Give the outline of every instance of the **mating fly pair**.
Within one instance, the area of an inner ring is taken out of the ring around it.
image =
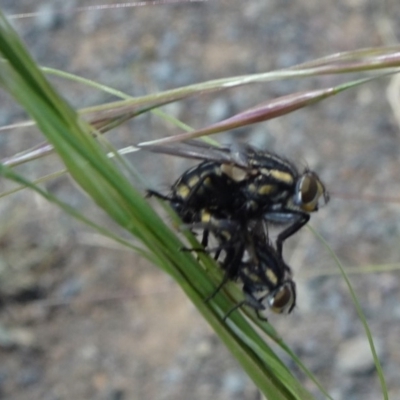
[[[266,306],[279,313],[291,311],[295,307],[296,293],[291,271],[282,258],[282,243],[307,223],[310,217],[309,213],[318,210],[318,204],[321,198],[327,203],[329,198],[323,184],[315,173],[307,169],[301,174],[291,162],[274,154],[256,149],[247,145],[239,147],[215,147],[192,141],[172,146],[150,146],[151,151],[202,160],[202,162],[186,171],[172,186],[171,192],[168,196],[149,190],[148,195],[168,200],[183,222],[194,228],[203,228],[202,244],[207,249],[210,232],[215,238],[218,244],[214,254],[225,273],[225,278],[220,287],[229,279],[242,283],[245,300],[237,306],[247,304],[258,311],[266,309]],[[274,249],[269,241],[266,228],[269,223],[283,227],[277,237]],[[225,255],[223,259],[218,260],[223,250]]]

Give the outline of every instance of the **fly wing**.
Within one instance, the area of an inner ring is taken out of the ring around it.
[[[244,151],[242,155],[239,148],[233,147],[217,147],[203,142],[191,140],[192,141],[181,142],[168,145],[147,145],[140,148],[151,152],[178,156],[191,159],[196,159],[206,161],[211,161],[223,164],[232,164],[242,168],[248,168],[248,163]]]

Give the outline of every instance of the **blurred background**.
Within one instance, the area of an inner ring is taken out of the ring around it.
[[[113,400],[138,399],[238,399],[253,400],[261,398],[256,388],[175,283],[168,276],[133,253],[94,233],[27,189],[0,201],[0,399],[90,399]],[[218,0],[204,2],[76,12],[78,7],[101,5],[98,1],[60,1],[2,0],[1,5],[39,64],[73,73],[137,96],[204,81],[283,68],[338,52],[396,43],[399,33],[399,7],[394,1],[342,0],[328,4],[314,0],[302,3],[285,0],[256,1]],[[388,200],[400,194],[399,159],[398,80],[383,78],[329,99],[321,103],[268,122],[213,137],[221,142],[243,141],[271,150],[318,172],[332,194],[330,204],[311,217],[311,225],[323,235],[345,266],[359,268],[350,278],[374,336],[392,399],[400,398],[400,316],[399,267],[400,205]],[[345,284],[329,254],[308,229],[304,229],[285,243],[284,258],[292,266],[298,287],[298,305],[290,316],[271,315],[270,321],[336,400],[374,400],[382,396],[365,334]],[[196,129],[273,98],[301,90],[328,87],[345,81],[349,76],[323,76],[316,78],[259,84],[195,98],[164,108]],[[170,156],[135,154],[126,157],[153,189],[165,192],[187,166],[187,162]],[[156,117],[142,116],[106,135],[117,148],[179,132],[177,128]],[[46,183],[44,187],[99,223],[110,227],[110,222],[65,176]],[[50,78],[60,92],[76,109],[117,100],[109,95],[70,81]],[[3,131],[0,137],[0,157],[8,157],[43,141],[34,128]],[[32,180],[63,168],[55,155],[16,168]],[[0,91],[0,126],[16,123],[28,118],[12,100]],[[324,398],[283,354],[282,357],[318,399]],[[395,269],[377,273],[369,270],[392,263]],[[15,14],[38,12],[33,17],[16,19]],[[383,195],[387,200],[368,201],[368,195]],[[10,186],[1,182],[2,192]]]

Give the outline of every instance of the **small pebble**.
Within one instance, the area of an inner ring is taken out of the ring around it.
[[[343,342],[340,346],[337,354],[336,363],[336,369],[345,374],[364,374],[370,372],[375,367],[369,343],[367,338],[363,336],[359,336]],[[383,351],[380,342],[375,340],[375,345],[378,356],[380,359]]]
[[[246,379],[245,375],[236,371],[228,371],[223,377],[222,386],[223,384],[223,389],[231,394],[234,394],[241,393],[245,390],[246,384]]]
[[[36,339],[32,331],[22,328],[8,329],[0,325],[0,347],[4,349],[9,350],[19,348],[31,348],[35,347]]]

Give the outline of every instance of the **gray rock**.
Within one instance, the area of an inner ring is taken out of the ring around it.
[[[336,360],[336,369],[343,374],[364,374],[370,372],[374,367],[374,363],[368,339],[364,336],[359,336],[345,341],[340,345]],[[381,358],[383,351],[381,343],[375,340],[375,346],[379,358]]]
[[[16,381],[18,385],[22,387],[26,387],[34,385],[38,383],[41,379],[43,375],[43,373],[42,369],[34,367],[26,367],[19,371],[18,375],[16,377]]]
[[[223,389],[232,395],[232,394],[236,394],[241,393],[245,390],[245,385],[246,387],[247,380],[245,375],[239,371],[228,371],[224,376],[222,382]]]
[[[0,325],[0,347],[5,349],[10,350],[18,348],[34,348],[37,343],[36,338],[32,331],[27,329],[21,328],[8,329]]]

